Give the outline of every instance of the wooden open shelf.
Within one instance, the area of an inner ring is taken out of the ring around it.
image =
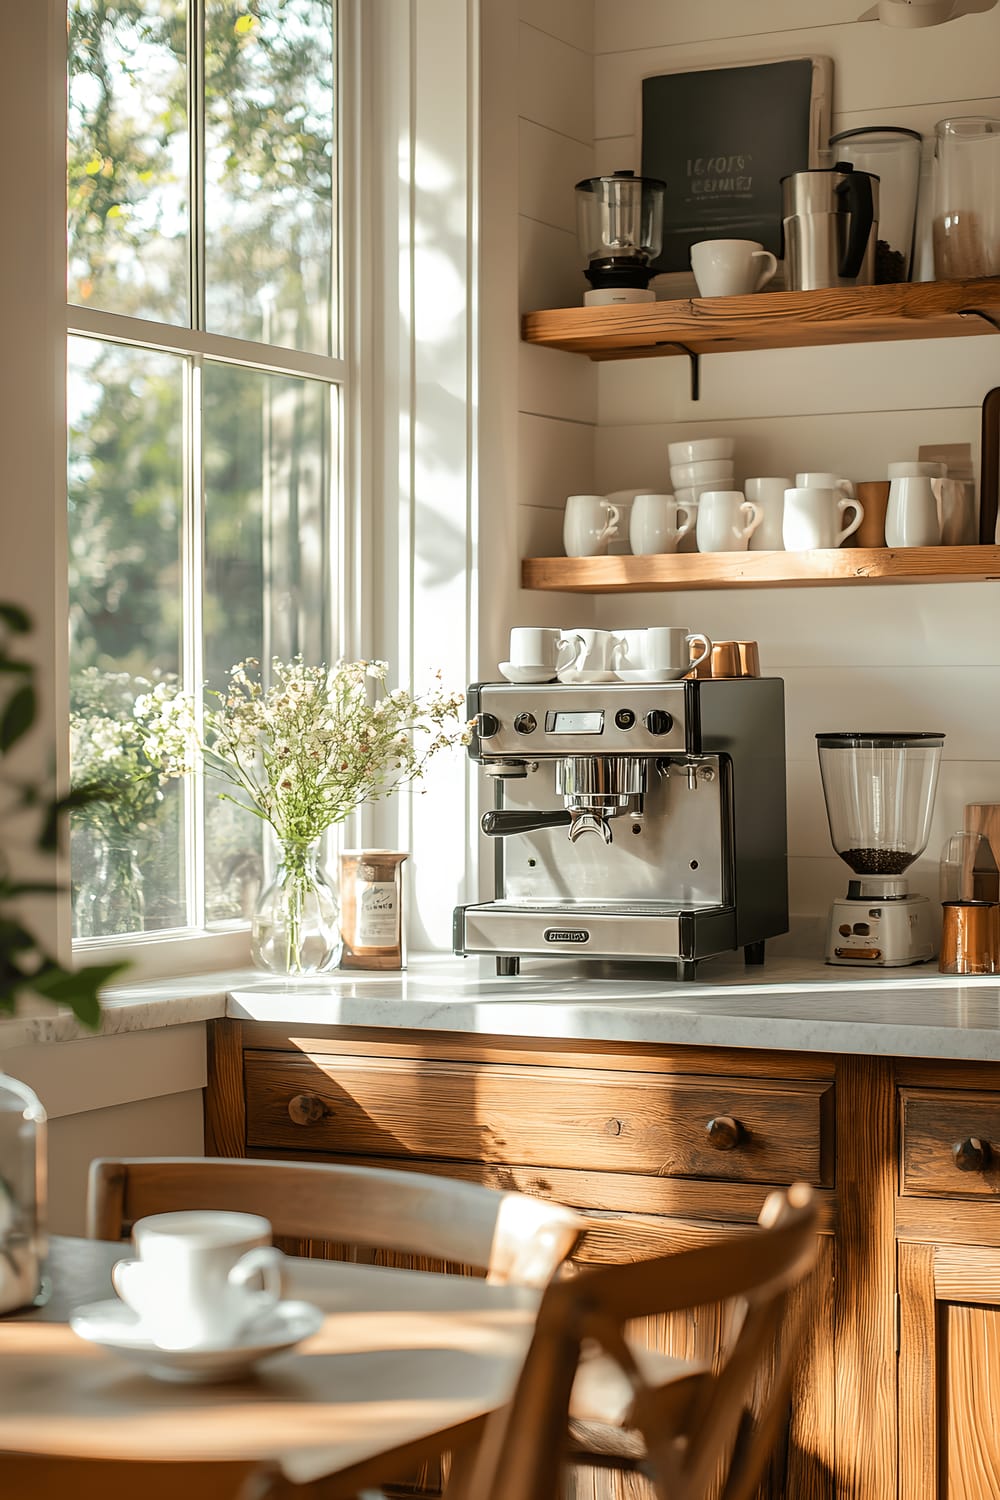
[[[522,562],[522,586],[528,589],[589,593],[616,593],[715,589],[733,587],[792,587],[859,584],[871,581],[886,583],[937,583],[1000,580],[1000,545],[888,549],[834,549],[805,552],[766,551],[701,554],[697,553],[633,556],[525,558]]]
[[[975,280],[900,284],[807,292],[774,292],[735,297],[697,298],[603,307],[577,307],[531,312],[523,317],[522,330],[525,341],[603,359],[686,353],[698,354],[984,334],[1000,330],[1000,277]]]

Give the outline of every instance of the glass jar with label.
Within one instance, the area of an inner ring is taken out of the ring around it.
[[[343,944],[341,967],[347,969],[398,970],[405,968],[405,950],[402,907],[402,865],[409,855],[405,852],[382,850],[348,850],[341,853],[341,917]]]

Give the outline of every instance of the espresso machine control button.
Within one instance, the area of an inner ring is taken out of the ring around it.
[[[621,730],[627,730],[632,728],[635,723],[635,715],[633,711],[629,709],[621,709],[615,715],[615,725]]]
[[[478,715],[477,724],[477,733],[480,740],[494,737],[499,731],[501,727],[500,720],[493,713],[483,712]]]
[[[650,734],[657,736],[668,734],[673,726],[673,716],[667,711],[654,709],[647,713],[645,720],[646,727]]]
[[[524,735],[533,733],[537,727],[537,719],[529,712],[521,712],[514,718],[514,728],[517,733]]]

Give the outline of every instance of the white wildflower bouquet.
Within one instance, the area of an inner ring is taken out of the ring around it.
[[[270,686],[262,686],[259,663],[251,658],[230,668],[227,691],[208,694],[216,702],[205,710],[199,733],[193,699],[160,683],[134,706],[137,717],[146,725],[145,752],[170,777],[202,768],[206,775],[228,784],[222,796],[245,807],[270,825],[281,842],[305,847],[360,806],[420,780],[431,757],[448,748],[468,743],[472,729],[464,717],[464,696],[437,685],[421,698],[401,688],[386,690],[387,663],[379,661],[338,661],[333,667],[309,666],[299,656],[290,661],[272,660]]]

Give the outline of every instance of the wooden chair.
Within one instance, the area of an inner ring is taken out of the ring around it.
[[[790,1296],[810,1270],[816,1255],[817,1212],[811,1189],[799,1184],[767,1198],[758,1229],[712,1245],[635,1263],[605,1267],[551,1283],[543,1297],[534,1338],[511,1405],[488,1426],[476,1458],[457,1490],[464,1500],[552,1500],[558,1493],[561,1467],[571,1453],[570,1424],[571,1396],[582,1363],[597,1349],[625,1375],[631,1391],[630,1405],[619,1413],[623,1429],[622,1463],[647,1474],[661,1500],[702,1500],[723,1468],[720,1500],[748,1500],[777,1439],[785,1413],[799,1321],[790,1311]],[[625,1339],[625,1326],[632,1319],[687,1310],[722,1302],[740,1307],[735,1334],[716,1367],[681,1360],[646,1364]],[[765,1366],[770,1372],[765,1394],[751,1410],[752,1389]]]
[[[269,1219],[276,1237],[323,1241],[393,1251],[485,1270],[489,1281],[541,1288],[547,1284],[583,1231],[587,1220],[566,1207],[514,1192],[504,1192],[453,1179],[418,1173],[332,1164],[217,1158],[95,1159],[90,1168],[86,1230],[89,1237],[115,1241],[127,1237],[135,1220],[154,1213],[210,1208],[256,1213]]]

